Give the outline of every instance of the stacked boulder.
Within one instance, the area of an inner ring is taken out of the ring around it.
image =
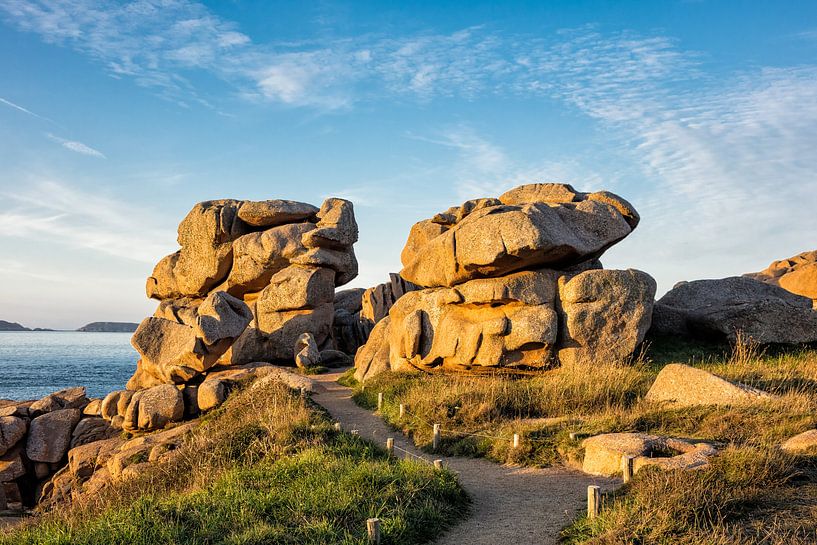
[[[47,482],[66,462],[66,456],[70,449],[114,436],[118,432],[99,416],[100,400],[88,400],[84,386],[55,392],[36,401],[19,402],[3,401],[0,405],[0,510],[4,510],[8,505],[18,507],[34,505],[38,501]]]
[[[129,380],[126,391],[112,393],[106,398],[103,413],[115,426],[130,430],[152,430],[182,419],[184,415],[196,414],[201,408],[199,397],[225,391],[225,385],[198,390],[210,375],[226,368],[260,362],[295,363],[301,335],[309,335],[319,354],[310,356],[310,363],[321,362],[320,353],[328,352],[327,359],[338,359],[333,336],[335,288],[355,278],[358,267],[353,248],[359,234],[351,202],[330,197],[318,208],[306,203],[283,200],[253,201],[221,200],[198,203],[178,226],[180,250],[160,260],[146,284],[147,296],[160,301],[155,314],[142,321],[131,340],[140,357],[135,374]]]
[[[642,341],[650,325],[656,283],[648,274],[633,270],[603,270],[598,259],[604,251],[630,234],[640,219],[630,203],[609,192],[581,193],[564,184],[531,184],[515,188],[497,198],[473,199],[414,225],[402,253],[402,279],[422,288],[404,293],[374,327],[368,341],[356,354],[356,376],[360,381],[387,370],[408,370],[507,373],[529,373],[549,369],[558,364],[583,364],[628,358]]]

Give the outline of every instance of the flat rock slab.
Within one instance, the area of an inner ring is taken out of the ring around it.
[[[612,489],[620,480],[589,476],[576,471],[561,468],[539,469],[504,466],[481,459],[449,457],[444,459],[447,467],[456,473],[472,500],[470,517],[449,530],[434,543],[438,545],[557,544],[559,531],[574,520],[586,506],[587,485],[596,484],[607,490]],[[358,429],[361,436],[383,445],[388,437],[394,437],[395,447],[431,462],[435,456],[422,452],[397,431],[391,429],[377,416],[355,404],[351,398],[352,390],[336,383],[342,372],[336,372],[312,377],[322,387],[313,399],[327,409],[345,430]]]
[[[646,401],[658,403],[666,403],[676,406],[723,405],[738,405],[756,402],[773,398],[771,394],[743,384],[731,382],[706,371],[682,364],[669,364],[662,369],[645,397]]]

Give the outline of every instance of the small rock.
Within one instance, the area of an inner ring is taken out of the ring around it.
[[[0,455],[4,454],[9,450],[23,438],[26,432],[27,426],[25,420],[12,416],[2,416],[0,419]]]
[[[138,428],[144,430],[153,430],[165,427],[168,423],[182,421],[184,414],[184,402],[182,393],[173,385],[159,385],[140,392],[142,394],[139,401],[138,412]]]
[[[788,452],[797,453],[813,450],[817,447],[817,429],[812,429],[799,434],[792,437],[787,440],[781,445],[781,449]]]
[[[102,440],[115,436],[118,432],[109,422],[100,417],[89,417],[81,420],[73,430],[70,447],[72,449],[85,444]]]
[[[314,337],[311,333],[305,332],[298,337],[294,347],[296,365],[300,368],[305,368],[315,366],[321,364],[321,354]]]

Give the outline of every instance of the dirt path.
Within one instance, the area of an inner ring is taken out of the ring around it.
[[[439,545],[489,545],[506,544],[519,545],[556,543],[560,529],[569,523],[586,506],[586,490],[588,485],[596,484],[607,490],[616,485],[616,480],[592,477],[566,469],[534,469],[505,466],[478,459],[449,457],[444,460],[449,468],[458,473],[461,482],[473,500],[472,512],[469,518],[450,530],[435,543]],[[431,461],[433,456],[420,451],[406,438],[386,424],[377,416],[355,404],[351,398],[351,390],[336,383],[341,372],[312,377],[319,386],[313,396],[315,401],[325,407],[346,430],[357,429],[361,435],[383,445],[387,437],[394,437],[396,446]]]

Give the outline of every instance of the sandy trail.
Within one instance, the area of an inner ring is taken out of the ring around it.
[[[458,474],[461,482],[473,500],[471,516],[447,532],[436,541],[436,545],[487,545],[510,544],[517,545],[557,543],[559,530],[572,521],[586,505],[587,485],[597,484],[607,491],[616,485],[616,480],[588,476],[580,472],[562,468],[542,469],[521,468],[496,464],[480,459],[449,457],[444,462]],[[327,409],[333,417],[341,423],[345,430],[357,429],[362,436],[382,445],[388,437],[394,437],[396,446],[429,460],[435,457],[417,449],[408,439],[389,427],[381,418],[358,406],[351,399],[352,390],[336,383],[342,372],[337,372],[311,377],[319,386],[312,399]]]

